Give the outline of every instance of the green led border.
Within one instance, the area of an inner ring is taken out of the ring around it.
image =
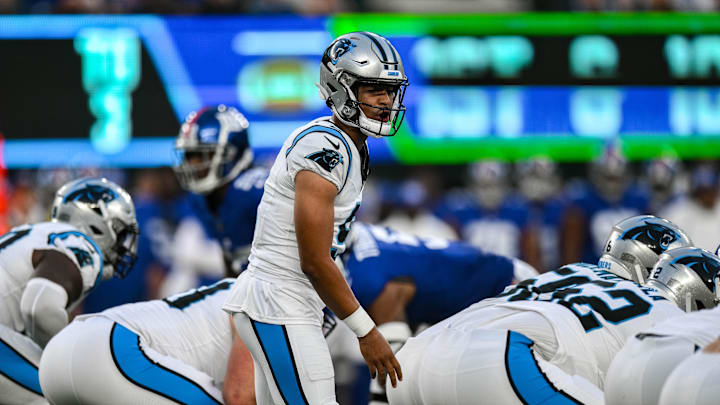
[[[334,36],[354,31],[371,31],[390,36],[440,35],[540,35],[545,36],[599,34],[611,35],[688,34],[720,33],[720,14],[668,13],[533,13],[511,14],[361,14],[347,13],[328,18],[328,30]],[[572,134],[552,134],[511,139],[494,138],[456,139],[423,139],[412,135],[405,124],[395,137],[388,139],[389,146],[396,159],[405,164],[443,164],[464,163],[483,158],[519,160],[535,156],[548,156],[559,161],[588,161],[600,154],[607,143],[606,139],[577,136]],[[624,155],[630,159],[647,159],[668,153],[689,159],[715,158],[720,156],[720,136],[657,134],[621,134],[617,138]]]
[[[363,14],[347,13],[334,16],[328,19],[328,30],[335,36],[354,31],[372,31],[384,35],[541,35],[616,34],[620,35],[635,34],[689,34],[720,33],[720,14],[716,13],[534,13],[508,14]]]

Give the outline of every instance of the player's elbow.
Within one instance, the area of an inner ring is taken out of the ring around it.
[[[301,255],[300,264],[302,270],[305,275],[312,279],[317,278],[321,273],[323,269],[323,260],[317,257],[311,256]]]
[[[25,324],[26,333],[36,342],[44,348],[48,341],[68,323],[68,317],[65,307],[68,300],[68,296],[65,290],[57,284],[49,280],[42,278],[33,278],[27,284],[21,300],[20,310]]]

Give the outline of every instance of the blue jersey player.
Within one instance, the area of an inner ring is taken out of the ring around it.
[[[420,238],[379,226],[360,223],[355,223],[347,241],[348,249],[342,256],[344,267],[352,289],[360,304],[368,309],[379,330],[391,344],[392,350],[397,351],[411,335],[410,325],[433,324],[463,309],[473,303],[498,294],[515,279],[523,279],[537,274],[531,266],[519,260],[487,252],[462,242],[454,242],[437,238]],[[386,403],[384,389],[374,381],[371,385],[371,404]]]
[[[178,160],[175,171],[182,187],[193,193],[187,198],[189,211],[203,226],[207,237],[218,241],[222,247],[226,273],[232,275],[239,273],[249,254],[254,232],[258,206],[263,194],[263,186],[268,174],[266,168],[252,167],[253,154],[249,144],[247,131],[249,124],[243,115],[234,108],[221,105],[191,113],[182,126],[176,141]]]

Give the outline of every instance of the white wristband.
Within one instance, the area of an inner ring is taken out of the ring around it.
[[[361,306],[356,310],[342,321],[360,338],[366,336],[375,326],[374,322],[363,308]]]

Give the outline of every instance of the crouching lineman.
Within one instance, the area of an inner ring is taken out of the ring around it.
[[[408,341],[397,356],[405,372],[405,382],[396,389],[387,389],[390,404],[467,404],[471,403],[506,404],[573,403],[602,404],[605,374],[612,359],[629,336],[657,322],[682,313],[678,307],[655,290],[641,286],[634,280],[637,275],[645,277],[662,252],[672,248],[691,246],[691,240],[671,222],[653,216],[640,216],[627,219],[615,225],[606,243],[606,252],[597,265],[582,263],[571,264],[508,288],[497,297],[484,300],[437,324]]]
[[[46,403],[42,397],[37,368],[43,349],[51,338],[67,325],[69,312],[88,294],[99,281],[115,276],[124,277],[134,264],[136,257],[138,230],[133,203],[128,193],[116,184],[105,179],[80,179],[66,184],[57,191],[51,213],[51,222],[24,225],[14,228],[0,238],[0,288],[3,309],[0,313],[0,393],[4,404]]]
[[[478,301],[499,294],[511,282],[533,277],[538,274],[532,266],[519,260],[486,252],[464,243],[435,238],[420,238],[383,227],[361,223],[355,223],[346,242],[347,250],[342,256],[344,267],[352,289],[358,300],[378,326],[378,330],[389,341],[394,352],[399,350],[412,333],[410,328],[423,324],[434,324]],[[374,380],[371,384],[371,404],[387,403],[384,388]]]
[[[715,404],[720,397],[720,389],[715,382],[720,375],[720,356],[699,351],[709,345],[720,336],[720,308],[710,309],[716,306],[720,293],[717,289],[720,258],[697,247],[671,250],[663,255],[654,268],[646,285],[661,291],[686,312],[706,309],[672,318],[635,334],[613,360],[608,372],[605,395],[607,404]],[[708,347],[708,352],[717,351],[715,347]]]
[[[197,288],[159,300],[128,304],[108,309],[100,313],[80,316],[52,339],[43,353],[40,365],[40,384],[47,398],[55,405],[84,403],[89,404],[107,403],[109,398],[117,404],[255,404],[253,362],[249,352],[234,332],[231,318],[221,307],[234,283],[235,278],[226,278],[214,284]],[[323,329],[326,337],[331,330]]]

